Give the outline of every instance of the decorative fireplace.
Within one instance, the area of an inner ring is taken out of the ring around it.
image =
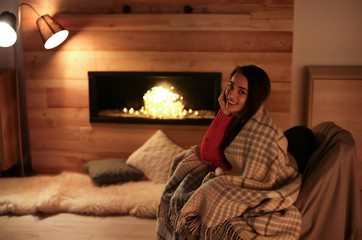
[[[164,124],[206,125],[210,124],[219,108],[217,99],[220,93],[221,83],[221,73],[207,72],[88,72],[89,86],[90,122],[125,123]]]

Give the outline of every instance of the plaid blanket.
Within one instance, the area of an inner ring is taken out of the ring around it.
[[[158,214],[157,239],[164,239],[298,239],[301,227],[301,217],[299,211],[293,204],[299,193],[301,182],[301,176],[297,170],[297,165],[292,156],[287,153],[287,141],[282,131],[272,120],[266,110],[262,107],[246,124],[229,146],[225,150],[225,155],[232,165],[232,170],[224,175],[216,176],[214,172],[209,172],[207,163],[203,162],[200,158],[196,147],[183,152],[175,158],[170,172],[170,176],[159,205]]]

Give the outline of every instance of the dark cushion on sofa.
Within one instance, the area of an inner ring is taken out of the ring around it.
[[[310,157],[318,147],[318,144],[315,136],[311,129],[303,126],[295,126],[285,131],[284,133],[288,140],[288,152],[294,157],[297,162],[298,166],[298,171],[303,174],[304,171]]]

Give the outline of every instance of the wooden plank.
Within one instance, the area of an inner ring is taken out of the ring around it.
[[[204,72],[222,72],[223,81],[228,81],[231,71],[237,66],[253,64],[262,67],[268,74],[272,82],[274,81],[281,82],[291,82],[291,53],[242,53],[238,52],[232,53],[225,53],[215,52],[211,53],[189,52],[121,52],[101,51],[96,53],[96,61],[97,71],[171,71]]]
[[[46,93],[46,89],[44,88],[34,89],[36,88],[26,88],[26,92],[27,106],[28,108],[35,107],[45,107],[47,106]]]
[[[191,6],[193,9],[193,13],[243,13],[252,11],[256,9],[263,9],[263,8],[293,6],[293,1],[287,0],[289,1],[242,1],[222,0],[185,1],[173,1],[161,0],[153,1],[137,0],[130,3],[126,4],[132,7],[132,13],[184,13],[184,6],[187,5]],[[122,13],[125,2],[122,0],[114,0],[114,12]]]
[[[280,19],[278,20],[285,19],[294,19],[294,8],[289,6],[287,7],[267,8],[259,10],[253,11],[250,14],[252,19]]]
[[[335,79],[340,80],[342,79],[359,80],[362,78],[362,67],[360,66],[308,66],[309,74],[315,79],[325,79],[330,80]]]
[[[89,117],[89,108],[40,108],[28,107],[28,123],[30,128],[46,127],[79,127],[90,126]]]
[[[56,51],[58,52],[40,50],[42,51],[24,51],[24,59],[25,75],[26,79],[88,79],[87,71],[93,71],[96,69],[95,52],[89,51]]]
[[[293,0],[241,0],[237,1],[233,0],[200,0],[195,3],[195,4],[200,5],[216,4],[223,5],[221,4],[228,5],[232,4],[239,5],[244,5],[249,6],[247,5],[256,6],[278,6],[293,5]],[[171,2],[167,0],[154,0],[150,1],[146,0],[133,0],[132,2],[140,4],[150,4],[151,1],[153,4],[174,5],[185,4],[189,4],[193,1],[187,0],[181,0],[177,2]],[[116,0],[114,1],[122,2],[122,0]]]
[[[83,172],[82,167],[85,163],[89,161],[102,159],[109,158],[118,158],[125,159],[132,153],[129,151],[122,151],[122,149],[118,149],[118,151],[113,151],[109,152],[105,151],[90,151],[93,149],[90,149],[83,151],[80,149],[76,151],[52,150],[36,149],[32,151],[32,158],[33,168],[37,169],[37,172],[48,173],[58,173],[64,171],[71,170],[69,171]]]
[[[49,78],[45,80],[41,79],[40,80],[28,79],[27,82],[26,89],[27,103],[28,107],[40,107],[44,108],[48,106],[53,107],[61,106],[76,107],[88,107],[88,80],[72,79],[67,78],[66,80],[50,79]]]
[[[61,240],[66,239],[89,240],[115,239],[120,240],[154,240],[157,233],[157,219],[152,219],[138,218],[131,216],[95,216],[75,214],[65,213],[57,213],[59,214],[41,215],[4,215],[0,216],[0,222],[2,233],[2,239],[21,240],[39,240],[44,239]]]
[[[75,14],[71,15],[67,14],[57,15],[56,20],[68,30],[77,34],[80,31],[158,31],[163,31],[167,30],[172,31],[217,31],[221,32],[228,31],[280,31],[293,32],[293,20],[286,18],[279,19],[275,18],[270,19],[270,16],[261,17],[268,14],[270,10],[265,13],[259,13],[259,15],[241,14],[192,14],[188,15],[180,14],[111,14],[83,15]],[[22,25],[23,34],[36,34],[36,29],[33,22],[30,18],[23,18],[24,22]],[[279,10],[275,15],[281,14]]]
[[[130,154],[139,147],[159,129],[163,130],[174,142],[182,147],[186,148],[190,146],[201,142],[203,136],[208,126],[171,125],[154,125],[132,124],[100,124],[94,123],[88,127],[59,127],[55,128],[51,127],[33,127],[30,135],[32,142],[32,149],[39,151],[58,151],[68,149],[68,152],[112,152],[116,153],[121,152]]]
[[[133,124],[99,124],[93,123],[91,128],[87,127],[81,127],[81,135],[82,149],[92,149],[92,151],[114,151],[116,150],[131,153],[139,147],[146,141],[159,129],[165,132],[166,135],[177,144],[184,148],[187,148],[192,145],[200,143],[207,129],[207,126],[176,125],[155,125]]]
[[[80,132],[78,127],[66,127],[48,128],[42,127],[38,128],[32,127],[29,132],[30,132],[31,151],[36,150],[57,150],[70,151],[74,152],[79,150],[80,146],[79,147],[80,137]]]
[[[211,53],[189,52],[140,52],[102,51],[98,52],[68,51],[58,51],[56,55],[51,52],[40,51],[36,52],[24,52],[24,62],[26,71],[27,85],[31,84],[35,88],[40,87],[45,82],[30,82],[29,79],[45,80],[50,83],[56,80],[69,79],[70,81],[77,80],[88,80],[87,71],[156,71],[219,72],[223,72],[223,80],[228,80],[231,70],[238,65],[242,65],[255,64],[265,69],[272,81],[284,82],[290,82],[291,78],[291,53],[223,53],[217,52]],[[79,59],[85,59],[84,63]],[[47,63],[47,59],[52,59],[48,62]]]
[[[27,88],[30,89],[37,89],[58,88],[69,88],[84,89],[84,90],[88,89],[88,73],[85,69],[86,73],[84,78],[75,79],[67,77],[61,78],[46,78],[48,79],[40,78],[28,78],[27,81]]]
[[[56,152],[40,153],[34,151],[32,154],[32,168],[35,173],[40,174],[57,174],[66,171],[79,172],[83,172],[82,167],[85,162],[82,161],[82,157],[77,154],[64,156]]]
[[[113,12],[113,0],[104,0],[100,1],[96,0],[79,0],[75,1],[71,0],[27,0],[26,2],[33,6],[37,11],[40,15],[47,14],[51,16],[55,15],[55,14],[64,12],[69,13],[78,13],[76,14],[83,13],[109,13]],[[28,14],[35,15],[34,11],[28,7],[24,6],[21,8],[23,12],[24,11],[23,15]]]
[[[79,0],[75,1],[71,0],[27,0],[40,14],[48,14],[53,15],[57,13],[123,13],[123,5],[129,5],[132,9],[132,13],[184,13],[184,5],[190,5],[193,9],[193,13],[240,13],[254,11],[256,9],[279,8],[291,7],[295,4],[293,0],[244,0],[240,1],[228,0],[210,0],[194,1],[186,0],[180,1],[158,0],[154,0],[150,1],[146,0],[133,0],[129,2],[125,2],[124,0],[105,0],[101,1],[95,0]],[[32,9],[23,7],[24,10],[30,12]],[[32,11],[31,14],[35,14]]]
[[[190,52],[194,51],[205,52],[291,52],[292,48],[292,38],[293,36],[291,32],[269,31],[226,31],[219,33],[212,31],[118,31],[89,31],[85,30],[72,35],[61,47],[62,50],[83,51],[87,50],[90,51],[185,51]],[[39,45],[39,41],[32,37],[34,36],[24,33],[24,39],[30,39],[23,44],[25,51],[34,50],[42,50],[43,48]]]
[[[50,107],[67,107],[74,108],[72,107],[78,108],[89,107],[88,89],[63,88],[48,88],[47,91],[47,106]]]

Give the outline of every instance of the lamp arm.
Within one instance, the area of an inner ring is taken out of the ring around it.
[[[23,6],[27,6],[29,7],[37,14],[38,18],[41,17],[41,16],[35,8],[29,4],[24,2],[23,2],[19,4],[18,11],[18,16],[19,22],[18,20],[17,28],[16,32],[18,32],[20,27],[21,17],[21,13],[20,8]]]

